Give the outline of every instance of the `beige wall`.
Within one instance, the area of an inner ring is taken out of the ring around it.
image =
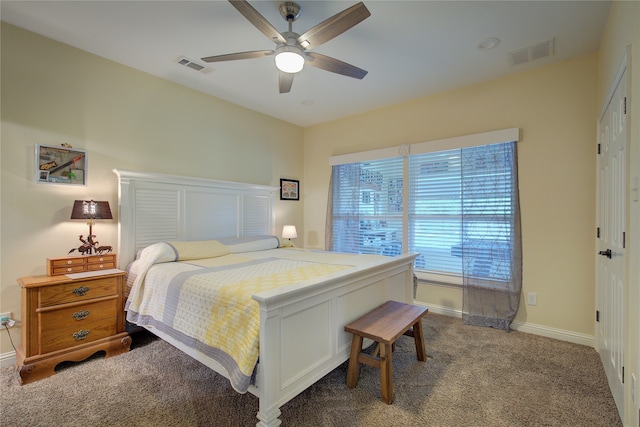
[[[628,115],[630,119],[629,162],[629,175],[631,179],[640,177],[640,1],[620,1],[613,4],[600,48],[598,112],[603,108],[609,90],[625,52],[631,61],[631,67],[627,73],[629,77],[630,102]],[[625,408],[624,421],[626,426],[640,426],[640,362],[640,202],[629,200],[628,223],[629,246],[626,255],[628,268],[627,277],[626,299],[628,315],[625,325],[628,332],[626,336],[625,369],[627,377],[625,384]],[[631,402],[630,375],[634,375],[637,381],[636,402]]]
[[[521,128],[521,140],[518,145],[523,244],[523,293],[536,292],[537,306],[521,305],[516,321],[593,336],[594,297],[595,163],[597,100],[597,54],[585,56],[499,79],[305,129],[305,237],[308,245],[323,247],[323,241],[314,237],[324,235],[326,196],[330,173],[328,158],[334,155],[514,127]],[[421,284],[417,298],[426,303],[456,309],[461,307],[461,290]]]
[[[120,168],[273,185],[279,185],[279,178],[302,179],[303,129],[112,62],[2,23],[1,116],[1,262],[0,312],[10,311],[20,318],[20,289],[15,282],[19,276],[45,274],[46,257],[65,256],[70,249],[79,246],[78,235],[87,233],[87,224],[68,220],[74,199],[108,200],[113,210],[117,213],[117,180],[111,169]],[[57,145],[65,142],[88,151],[88,186],[74,187],[34,183],[34,145],[39,143]],[[302,202],[278,202],[276,207],[277,229],[286,223],[303,224]],[[93,228],[101,243],[117,247],[117,220],[101,221]],[[0,354],[13,351],[3,331]],[[14,343],[19,343],[19,328],[12,328]]]

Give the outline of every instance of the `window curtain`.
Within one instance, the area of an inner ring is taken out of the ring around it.
[[[465,324],[490,327],[508,331],[518,310],[522,283],[522,253],[516,146],[516,142],[510,142],[462,149],[462,168],[461,172],[462,198],[462,221],[461,228],[462,242],[463,310],[462,319]]]
[[[333,183],[334,179],[335,167],[332,167],[332,172],[330,177],[328,195],[326,216],[325,233],[325,250],[331,251],[333,247],[333,191]]]

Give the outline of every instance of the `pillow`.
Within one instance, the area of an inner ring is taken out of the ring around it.
[[[278,248],[280,243],[278,237],[271,235],[261,235],[257,236],[248,236],[237,238],[233,237],[220,239],[218,240],[227,246],[231,253],[238,253],[256,251]]]
[[[173,247],[176,253],[176,261],[182,261],[218,257],[226,255],[231,252],[227,246],[216,240],[205,240],[201,241],[184,241],[166,242]]]

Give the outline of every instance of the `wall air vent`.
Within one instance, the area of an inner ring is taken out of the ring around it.
[[[515,66],[531,61],[551,56],[554,54],[554,38],[552,38],[514,51],[507,54],[510,63]]]
[[[181,56],[182,57],[177,58],[176,62],[180,65],[182,65],[202,73],[210,73],[212,70],[200,64],[185,57]]]

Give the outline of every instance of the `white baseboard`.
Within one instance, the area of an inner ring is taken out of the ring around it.
[[[513,330],[560,340],[591,347],[595,347],[595,337],[592,335],[583,334],[525,322],[514,321],[511,326]],[[454,309],[446,307],[429,304],[415,300],[415,305],[421,305],[429,308],[430,312],[444,315],[452,317],[462,318],[462,314],[461,310]]]
[[[592,335],[582,334],[570,331],[552,328],[540,325],[523,322],[514,321],[512,324],[512,329],[522,332],[529,333],[537,335],[574,343],[594,348],[595,346],[595,337]]]
[[[414,301],[414,304],[426,307],[430,310],[428,311],[436,314],[440,314],[445,315],[450,317],[454,317],[461,318],[462,314],[461,310],[458,310],[446,307],[434,305],[419,301]]]
[[[0,367],[13,366],[16,364],[17,360],[15,351],[12,351],[12,352],[0,354]]]

